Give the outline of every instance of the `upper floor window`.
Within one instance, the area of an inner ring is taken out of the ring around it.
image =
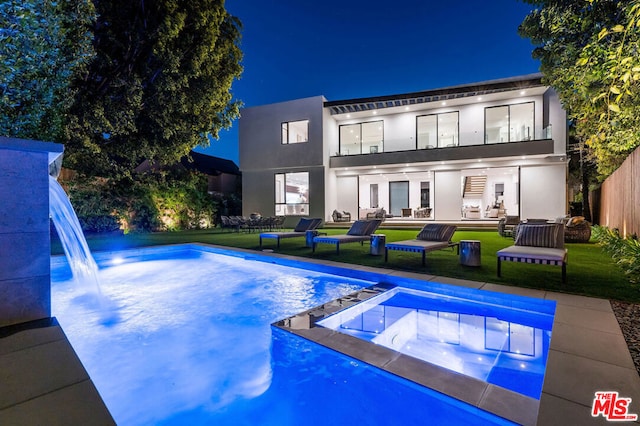
[[[282,144],[290,144],[297,143],[308,142],[308,128],[309,120],[299,120],[301,121],[284,122],[282,123],[281,136],[281,140]]]
[[[384,141],[383,121],[374,121],[372,122],[344,125],[340,125],[340,146],[339,151],[340,155],[350,155],[383,152],[383,139]]]
[[[416,117],[417,122],[416,126],[417,130],[417,149],[427,149],[439,147],[447,147],[458,146],[459,132],[459,114],[457,111],[448,113],[434,114]]]
[[[499,143],[531,140],[535,139],[534,132],[534,102],[526,102],[528,103],[490,107],[485,108],[485,143]]]

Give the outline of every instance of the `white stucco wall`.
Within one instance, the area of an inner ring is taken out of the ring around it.
[[[461,189],[461,176],[460,171],[438,171],[434,173],[435,177],[434,189],[435,197],[434,212],[435,216],[435,220],[448,220],[461,217],[462,198]]]
[[[521,168],[520,196],[521,210],[521,219],[534,218],[540,218],[553,219],[560,216],[564,216],[566,212],[566,192],[565,187],[566,177],[566,167],[564,163],[560,163],[552,165]]]
[[[352,220],[356,220],[358,215],[358,178],[355,176],[349,176],[345,177],[337,177],[336,182],[337,188],[336,192],[337,200],[337,205],[336,209],[340,211],[346,211],[350,213]],[[329,216],[330,216],[334,209],[328,212]]]

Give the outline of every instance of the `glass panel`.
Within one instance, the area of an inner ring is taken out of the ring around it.
[[[535,355],[535,349],[534,342],[535,336],[533,327],[523,325],[515,323],[510,323],[510,346],[509,351],[517,354],[533,356]]]
[[[390,213],[394,216],[402,216],[402,209],[409,207],[409,181],[403,181],[401,182],[389,182],[390,200]]]
[[[420,197],[421,208],[425,208],[430,207],[430,182],[421,182],[420,184],[421,188],[421,192]]]
[[[308,172],[302,172],[298,173],[286,173],[286,204],[295,204],[306,203],[308,199],[308,195],[309,181]]]
[[[362,123],[361,127],[362,141],[362,153],[372,153],[383,152],[383,122],[381,121]]]
[[[485,139],[485,143],[501,143],[509,141],[509,106],[501,106],[499,107],[491,107],[485,109],[485,130],[486,128]]]
[[[378,184],[371,184],[370,187],[370,207],[373,208],[378,208]]]
[[[281,143],[283,144],[287,144],[288,142],[288,123],[284,122],[286,123],[282,123],[281,134]]]
[[[276,174],[275,177],[275,202],[278,203],[284,203],[285,201],[285,175],[283,174]]]
[[[297,173],[275,174],[275,194],[276,200],[275,211],[276,215],[307,215],[309,210],[309,176],[308,172],[301,172]]]
[[[308,141],[308,120],[300,120],[302,121],[289,122],[288,137],[288,143],[299,143]]]
[[[449,147],[458,146],[458,112],[451,112],[453,113],[438,114],[438,147]]]
[[[417,149],[426,149],[435,148],[437,145],[437,115],[429,115],[427,116],[423,116],[417,117]]]
[[[344,125],[340,126],[340,155],[351,155],[360,154],[360,124],[354,124],[352,125]]]
[[[534,102],[524,104],[512,105],[510,107],[510,141],[526,141],[534,139]]]

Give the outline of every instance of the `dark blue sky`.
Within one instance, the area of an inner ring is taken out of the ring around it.
[[[531,58],[532,44],[518,35],[517,28],[532,7],[518,0],[462,0],[456,1],[400,0],[226,0],[227,11],[242,20],[243,77],[232,85],[233,95],[248,107],[323,94],[328,100],[336,100],[404,93],[539,72],[539,63]],[[231,130],[221,132],[219,140],[213,141],[210,147],[199,151],[238,162],[238,124],[236,120]]]

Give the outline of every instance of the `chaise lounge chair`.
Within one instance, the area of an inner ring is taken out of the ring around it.
[[[336,253],[339,254],[340,244],[369,241],[372,235],[380,225],[382,221],[381,219],[375,219],[373,220],[359,220],[355,221],[347,232],[347,234],[334,235],[330,236],[320,236],[314,237],[313,242],[312,251],[315,252],[316,245],[319,243],[336,244]]]
[[[562,282],[566,283],[566,275],[567,251],[564,247],[564,225],[561,223],[530,224],[522,223],[515,229],[515,244],[498,251],[497,254],[497,276],[501,277],[501,262],[506,261],[521,262],[535,264],[542,264],[560,266],[562,267]]]
[[[259,237],[260,237],[260,248],[262,248],[262,242],[263,238],[267,238],[276,239],[277,243],[277,248],[279,248],[280,240],[288,238],[305,237],[308,230],[314,230],[319,227],[322,222],[322,218],[312,218],[308,219],[304,218],[301,218],[296,226],[293,231],[271,232],[261,233]]]
[[[456,226],[443,224],[426,224],[419,233],[415,239],[411,240],[405,240],[386,244],[385,251],[385,262],[388,261],[388,251],[393,250],[422,253],[422,265],[426,265],[426,253],[432,251],[457,246],[458,242],[452,242],[451,239],[457,228]]]

